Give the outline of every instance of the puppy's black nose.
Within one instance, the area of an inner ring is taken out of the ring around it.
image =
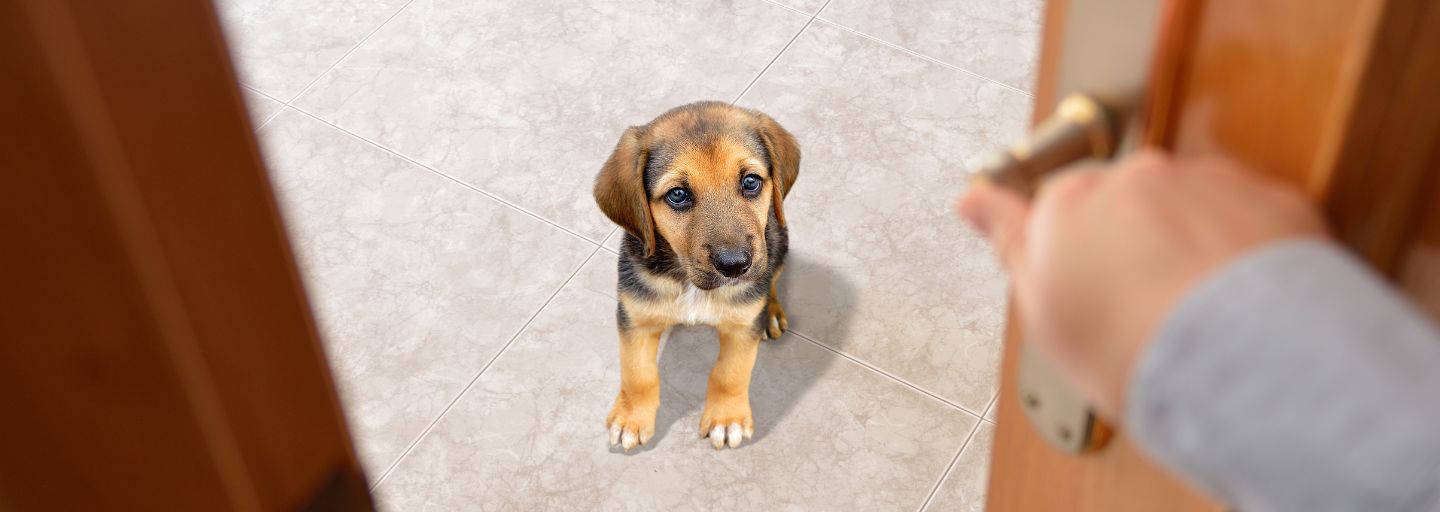
[[[712,251],[710,257],[712,263],[718,272],[724,276],[732,278],[739,276],[747,271],[751,263],[751,256],[750,252],[742,249],[730,249],[722,250]]]

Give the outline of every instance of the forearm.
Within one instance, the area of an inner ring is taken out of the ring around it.
[[[1279,243],[1248,253],[1207,278],[1179,303],[1137,363],[1129,389],[1126,423],[1133,437],[1152,456],[1204,490],[1244,510],[1427,510],[1440,506],[1440,338],[1420,313],[1358,262],[1330,243],[1311,240]]]

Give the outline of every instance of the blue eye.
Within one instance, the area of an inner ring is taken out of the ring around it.
[[[750,194],[753,194],[759,191],[763,182],[759,176],[754,174],[749,174],[742,179],[741,186],[743,191]]]
[[[692,200],[690,193],[683,188],[678,187],[669,190],[665,196],[666,201],[673,207],[680,208],[689,205]]]

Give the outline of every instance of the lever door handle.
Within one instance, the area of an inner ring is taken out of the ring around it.
[[[977,172],[981,176],[1028,196],[1032,195],[1044,177],[1055,170],[1085,158],[1108,158],[1114,154],[1118,137],[1118,119],[1100,102],[1088,95],[1076,94],[1067,97],[1058,104],[1053,114],[1037,127],[1028,138],[992,155]]]
[[[1088,158],[1108,159],[1115,153],[1125,119],[1115,114],[1127,109],[1109,109],[1090,95],[1076,94],[1067,97],[1058,104],[1053,115],[1040,124],[1027,139],[991,156],[976,173],[980,176],[1030,198],[1046,176],[1076,161]],[[1071,453],[1081,453],[1101,449],[1108,440],[1111,429],[1093,413],[1093,409],[1034,352],[1029,341],[1021,346],[1017,382],[1022,409],[1041,437],[1060,450]]]

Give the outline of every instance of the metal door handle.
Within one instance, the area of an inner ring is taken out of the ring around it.
[[[1116,118],[1098,101],[1088,95],[1076,94],[1067,97],[1058,104],[1053,115],[1037,127],[1027,139],[1015,144],[1007,150],[994,153],[977,172],[994,182],[1028,196],[1032,194],[1046,175],[1060,168],[1085,158],[1108,158],[1115,152],[1119,127]]]
[[[1028,197],[1032,196],[1046,176],[1074,162],[1087,158],[1107,159],[1115,154],[1125,120],[1090,96],[1076,94],[1067,97],[1058,104],[1053,115],[1038,126],[1027,139],[995,154],[977,171],[978,175]],[[1109,439],[1110,428],[1098,419],[1089,405],[1041,359],[1033,351],[1028,341],[1021,346],[1017,380],[1022,409],[1041,437],[1060,450],[1072,453],[1081,453],[1102,448]]]

